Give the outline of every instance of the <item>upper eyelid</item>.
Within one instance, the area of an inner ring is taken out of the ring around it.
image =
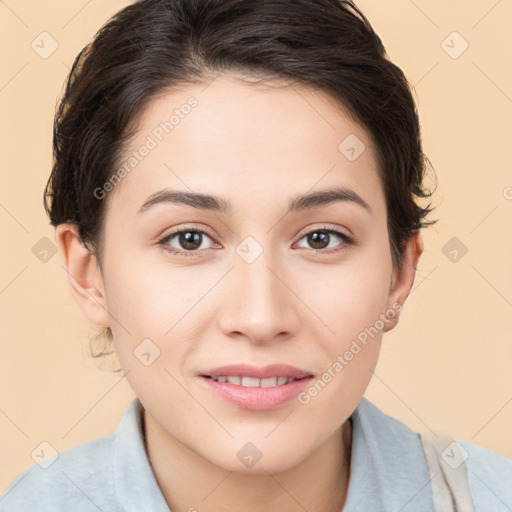
[[[348,230],[346,228],[344,229],[337,226],[332,225],[332,226],[327,223],[324,223],[317,227],[309,228],[304,229],[306,230],[302,230],[295,236],[300,236],[300,238],[309,234],[313,232],[320,231],[334,231],[348,238],[353,238],[353,237],[350,231],[347,233]]]

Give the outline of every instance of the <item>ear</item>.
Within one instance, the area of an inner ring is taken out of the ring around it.
[[[388,299],[388,310],[395,311],[395,316],[386,323],[383,332],[390,331],[398,324],[400,313],[413,285],[417,267],[418,261],[424,249],[421,233],[419,230],[407,241],[404,250],[404,260],[401,269],[393,271]]]
[[[55,237],[61,263],[66,272],[72,295],[88,319],[97,326],[110,327],[110,317],[108,312],[102,274],[96,256],[92,253],[81,242],[77,226],[73,224],[61,224],[56,227]]]

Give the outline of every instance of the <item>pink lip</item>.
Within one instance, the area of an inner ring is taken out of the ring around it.
[[[290,382],[286,384],[273,387],[246,387],[229,383],[221,383],[205,376],[201,376],[201,380],[212,391],[225,400],[243,409],[258,411],[263,411],[277,408],[285,404],[293,399],[309,385],[313,379],[313,376],[306,377]],[[280,376],[286,376],[281,373]],[[227,375],[236,376],[232,374]]]
[[[214,368],[200,373],[201,379],[209,389],[222,398],[244,409],[263,411],[280,407],[294,398],[309,385],[313,377],[311,373],[295,367],[283,364],[273,364],[261,368],[244,364],[235,364]],[[272,377],[293,377],[297,380],[285,384],[272,387],[246,387],[234,384],[217,382],[209,377],[227,376],[250,377],[262,379]]]
[[[225,366],[203,371],[200,375],[204,377],[235,376],[243,377],[244,376],[257,378],[261,379],[271,377],[294,377],[297,379],[301,379],[305,377],[311,377],[312,373],[288,365],[280,364],[273,364],[260,368],[244,364],[238,364]]]

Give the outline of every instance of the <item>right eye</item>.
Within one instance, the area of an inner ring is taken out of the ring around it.
[[[196,256],[198,252],[205,250],[209,248],[200,248],[203,245],[204,237],[211,238],[210,234],[203,229],[189,228],[182,228],[167,235],[157,242],[157,245],[161,246],[168,252],[185,257]],[[169,244],[174,241],[181,247],[176,247]]]

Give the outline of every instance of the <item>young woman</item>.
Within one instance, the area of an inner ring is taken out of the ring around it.
[[[122,369],[137,396],[114,434],[67,450],[44,468],[33,466],[13,480],[0,502],[3,511],[245,511],[512,511],[512,461],[497,453],[462,441],[425,439],[363,398],[378,358],[382,334],[394,328],[411,289],[422,250],[421,231],[432,208],[419,206],[415,199],[429,197],[423,186],[425,166],[416,109],[407,80],[399,68],[388,60],[379,37],[354,3],[337,0],[140,0],[117,13],[77,57],[54,121],[54,166],[46,189],[47,207],[74,298],[91,322],[102,328],[119,357]]]

